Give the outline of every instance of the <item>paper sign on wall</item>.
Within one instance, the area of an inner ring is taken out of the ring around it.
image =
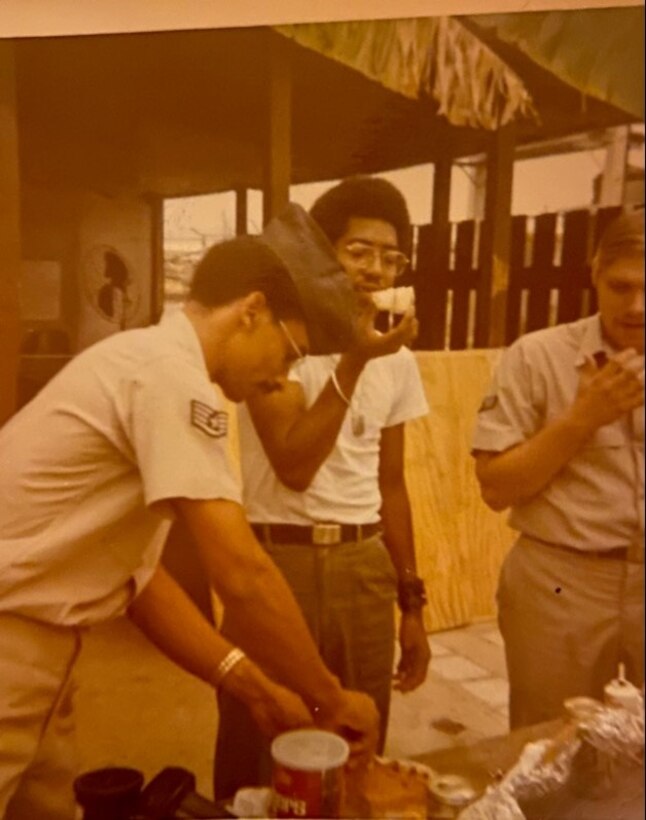
[[[61,318],[61,283],[62,275],[60,262],[50,261],[23,260],[21,267],[21,273],[19,283],[19,298],[21,317],[23,321],[55,321]]]

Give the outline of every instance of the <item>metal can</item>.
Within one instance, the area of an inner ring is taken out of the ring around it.
[[[271,752],[273,762],[271,816],[277,818],[340,818],[344,790],[344,768],[349,756],[349,747],[346,741],[333,733],[315,729],[301,729],[279,735],[272,743]]]

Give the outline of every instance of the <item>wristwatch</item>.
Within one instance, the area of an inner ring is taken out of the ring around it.
[[[422,579],[418,576],[414,576],[398,581],[398,606],[402,612],[408,612],[418,610],[424,607],[428,602],[425,585]]]

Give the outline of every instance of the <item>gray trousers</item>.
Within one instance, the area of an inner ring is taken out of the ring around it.
[[[51,625],[9,614],[0,614],[0,816],[6,820],[73,820],[75,813],[73,781],[78,772],[73,709],[74,684],[72,673],[81,645],[80,630]]]
[[[563,700],[575,696],[602,698],[604,685],[617,675],[619,662],[625,663],[627,678],[639,687],[644,681],[644,565],[616,559],[575,553],[521,536],[508,555],[502,568],[498,592],[499,622],[504,641],[510,684],[510,726],[514,728],[551,719],[563,714]]]
[[[304,616],[324,661],[345,687],[362,691],[374,697],[381,719],[380,751],[384,744],[388,719],[394,658],[394,603],[396,595],[396,574],[387,550],[378,535],[357,543],[353,542],[327,546],[266,544],[265,548],[284,575],[302,609]],[[214,789],[217,799],[229,797],[242,787],[268,783],[270,778],[269,744],[258,731],[244,706],[222,691],[219,697],[219,726],[216,747]],[[222,631],[227,636],[228,622],[225,610]]]

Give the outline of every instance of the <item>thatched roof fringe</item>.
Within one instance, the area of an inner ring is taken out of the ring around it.
[[[276,26],[275,30],[298,43],[357,70],[393,91],[414,99],[429,95],[438,105],[439,113],[453,125],[495,129],[518,116],[537,116],[529,94],[519,77],[491,50],[453,17]]]

